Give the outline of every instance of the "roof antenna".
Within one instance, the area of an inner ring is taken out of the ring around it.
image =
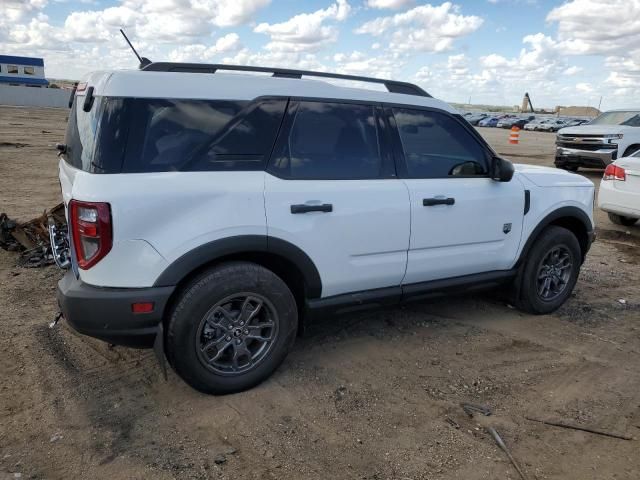
[[[138,59],[140,63],[138,68],[142,70],[143,68],[152,63],[148,58],[144,57],[140,57],[140,56],[130,41],[125,33],[121,28],[120,31],[123,36],[130,47]]]

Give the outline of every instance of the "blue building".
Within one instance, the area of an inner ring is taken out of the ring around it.
[[[25,57],[5,55],[0,55],[0,85],[10,85],[40,87],[47,87],[49,84],[45,77],[44,70],[44,62],[42,58]]]

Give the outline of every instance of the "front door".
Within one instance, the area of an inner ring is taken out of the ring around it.
[[[511,268],[515,260],[521,237],[524,208],[524,188],[517,179],[507,182],[496,182],[489,177],[490,152],[460,119],[444,112],[393,107],[392,112],[397,128],[401,150],[398,155],[403,157],[403,180],[409,190],[411,209],[411,232],[407,271],[403,283],[409,284]]]

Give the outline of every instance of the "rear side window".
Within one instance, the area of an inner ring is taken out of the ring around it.
[[[66,150],[63,157],[69,164],[78,169],[90,172],[94,172],[93,157],[93,152],[96,134],[99,122],[102,103],[102,97],[95,97],[92,108],[89,112],[84,112],[82,107],[85,97],[83,96],[77,96],[74,100],[72,107],[69,114],[69,119],[65,138]]]
[[[486,151],[477,139],[453,117],[439,112],[398,108],[394,108],[393,112],[403,147],[408,175],[411,178],[438,178],[480,176],[486,176],[488,172],[488,164]]]
[[[286,107],[286,100],[265,100],[259,103],[236,101],[179,100],[162,99],[126,99],[125,103],[131,113],[130,128],[126,150],[123,172],[199,171],[242,170],[262,170],[272,148]]]
[[[272,150],[287,104],[287,99],[266,99],[253,102],[241,101],[224,101],[95,97],[92,108],[88,113],[83,111],[84,96],[77,96],[69,115],[66,138],[67,151],[64,156],[65,160],[76,168],[93,173],[130,173],[182,171],[262,170]]]
[[[272,169],[274,173],[285,178],[298,179],[358,179],[379,178],[381,174],[381,159],[374,106],[354,104],[303,101],[299,104],[287,138],[282,142],[281,149],[275,154]]]

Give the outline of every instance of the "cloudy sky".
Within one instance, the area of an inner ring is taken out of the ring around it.
[[[392,78],[417,82],[435,96],[449,101],[517,105],[528,90],[535,106],[576,105],[597,105],[602,95],[602,108],[640,107],[640,0],[464,0],[425,3],[417,0],[0,0],[0,53],[44,57],[47,77],[79,78],[88,71],[107,68],[136,68],[137,62],[117,31],[123,27],[141,54],[153,60],[212,62],[294,67]]]

